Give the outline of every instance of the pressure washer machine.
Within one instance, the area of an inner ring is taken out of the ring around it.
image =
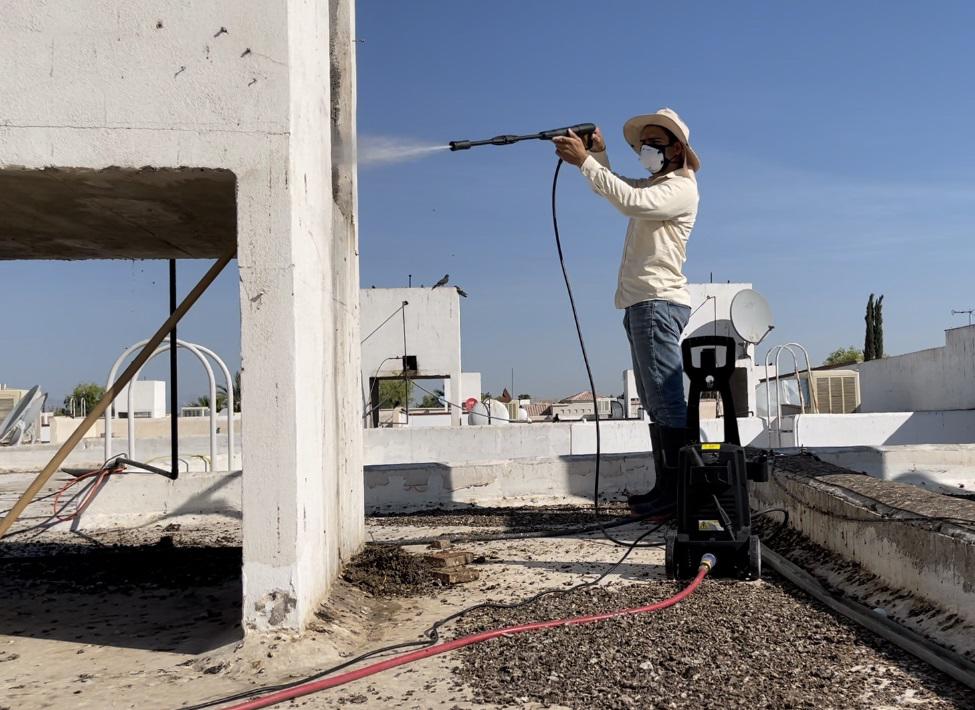
[[[686,338],[682,344],[683,369],[690,381],[688,412],[689,443],[679,451],[677,529],[666,537],[665,569],[668,577],[679,579],[694,577],[703,554],[713,552],[719,561],[711,574],[726,577],[759,579],[761,575],[761,549],[759,537],[751,533],[748,481],[767,482],[769,474],[768,458],[764,452],[750,456],[741,445],[731,383],[735,368],[737,342],[732,338],[720,335]],[[700,442],[700,400],[704,393],[718,393],[723,406],[724,441],[720,443]]]

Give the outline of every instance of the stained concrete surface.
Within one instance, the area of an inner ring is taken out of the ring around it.
[[[774,463],[774,469],[822,481],[828,484],[841,487],[890,507],[924,516],[957,518],[955,524],[975,531],[975,501],[958,496],[946,496],[911,484],[880,480],[870,476],[851,472],[850,470],[813,456],[796,455],[777,458]]]
[[[319,609],[310,630],[300,637],[283,632],[250,635],[238,642],[232,616],[239,613],[238,523],[209,523],[204,528],[173,524],[79,536],[50,532],[0,544],[0,703],[19,708],[176,708],[262,685],[297,678],[390,643],[416,640],[433,621],[479,601],[520,599],[546,588],[567,588],[604,571],[621,556],[621,550],[597,535],[471,543],[462,546],[484,557],[478,581],[415,596],[391,598],[370,595],[342,581]],[[608,698],[635,697],[634,677],[661,688],[672,680],[681,687],[674,699],[640,707],[686,707],[690,698],[712,708],[735,682],[793,707],[972,707],[974,696],[770,580],[757,583],[708,582],[687,605],[640,620],[496,642],[466,654],[446,654],[298,701],[306,708],[355,706],[367,708],[598,707]],[[585,521],[586,512],[557,509],[538,511],[493,511],[483,514],[405,516],[369,522],[369,535],[377,541],[454,533],[478,533]],[[675,590],[675,584],[662,579],[662,550],[638,549],[592,594],[572,592],[533,610],[558,614],[625,605],[639,599],[659,599]],[[737,693],[730,707],[761,707],[761,697]],[[159,640],[138,638],[145,628],[159,628]],[[470,618],[469,625],[504,620],[500,617]],[[618,534],[631,540],[640,528],[626,528]],[[24,621],[41,610],[41,623]],[[573,683],[555,676],[576,673]],[[709,653],[725,651],[715,663]],[[426,552],[419,544],[406,550]],[[445,634],[461,633],[454,625]]]
[[[9,168],[0,170],[0,211],[4,216],[0,230],[0,260],[23,259],[121,259],[220,258],[237,244],[236,179],[230,170],[190,168],[160,169],[151,168],[131,169],[114,167],[105,169],[51,168],[36,170]]]

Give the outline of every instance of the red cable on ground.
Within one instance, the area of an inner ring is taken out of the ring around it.
[[[664,600],[644,606],[591,615],[524,624],[487,631],[459,638],[433,646],[404,654],[335,676],[307,683],[232,706],[225,710],[254,710],[341,685],[400,666],[470,645],[499,637],[563,626],[577,625],[601,621],[622,616],[662,610],[678,603],[692,594],[714,566],[714,556],[706,555],[694,580],[680,592]]]
[[[70,480],[58,490],[54,498],[52,517],[60,522],[67,522],[73,520],[87,508],[100,491],[111,475],[124,472],[126,467],[116,464],[84,473]],[[76,485],[94,478],[95,479],[83,494],[81,499],[72,512],[65,514],[63,509],[70,505],[70,501],[63,506],[59,507],[60,500],[63,494]]]

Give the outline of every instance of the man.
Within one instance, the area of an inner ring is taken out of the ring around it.
[[[687,440],[687,406],[684,394],[680,337],[690,315],[690,301],[682,268],[686,258],[686,245],[696,219],[698,200],[696,175],[701,163],[689,143],[689,129],[675,111],[665,108],[653,114],[639,115],[625,122],[623,135],[652,177],[636,179],[623,177],[611,172],[602,133],[596,128],[589,151],[577,135],[555,138],[557,156],[577,167],[595,190],[629,219],[615,300],[616,307],[625,310],[623,323],[629,341],[637,390],[642,405],[653,421],[650,427],[656,473],[654,489],[648,493],[629,497],[632,513],[654,519],[665,519],[676,511],[678,452]]]

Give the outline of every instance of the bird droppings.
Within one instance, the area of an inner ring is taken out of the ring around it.
[[[434,565],[430,560],[406,552],[398,547],[369,545],[344,568],[342,576],[344,580],[376,596],[389,597],[406,597],[420,595],[431,592],[442,585],[433,573]]]
[[[687,600],[662,612],[630,616],[590,625],[562,627],[545,632],[504,637],[464,649],[454,672],[481,702],[503,704],[511,701],[572,708],[810,708],[883,708],[905,706],[958,709],[975,707],[975,693],[935,672],[921,662],[863,630],[840,619],[777,580],[748,584],[708,580]],[[568,617],[643,605],[672,595],[679,587],[673,582],[656,581],[624,587],[596,588],[567,595],[544,598],[526,607],[510,610],[481,610],[464,621],[457,630],[458,635],[530,621]]]
[[[602,507],[597,517],[590,507],[568,506],[516,507],[470,507],[466,509],[432,509],[408,513],[388,513],[370,518],[370,523],[379,526],[407,526],[421,528],[454,527],[489,528],[507,531],[527,532],[564,527],[592,525],[597,522],[611,522],[627,516],[628,510],[625,504],[609,504]]]

